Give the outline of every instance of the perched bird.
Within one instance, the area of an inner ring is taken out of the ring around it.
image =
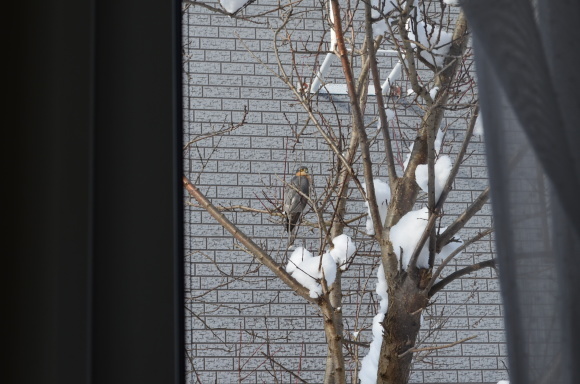
[[[285,216],[285,230],[291,233],[295,227],[299,220],[300,216],[306,205],[309,194],[310,182],[310,177],[307,167],[301,166],[296,172],[295,176],[291,179],[290,183],[286,186],[284,194],[284,206],[283,208]]]

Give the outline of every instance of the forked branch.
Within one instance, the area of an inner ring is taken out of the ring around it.
[[[383,98],[376,56],[376,51],[375,44],[367,44],[368,50],[368,60],[373,78],[373,83],[375,91],[375,95],[377,100],[381,131],[383,136],[388,174],[391,192],[393,192],[395,181],[397,178],[390,135],[388,129],[388,123],[386,113],[384,108],[385,104]],[[366,36],[368,41],[373,41],[372,37],[373,29],[371,23],[371,6],[367,1],[365,4]]]
[[[496,259],[494,258],[478,263],[474,264],[452,273],[437,283],[433,285],[429,291],[428,297],[431,297],[442,289],[447,285],[456,279],[463,276],[484,268],[491,267],[495,268],[496,264]]]
[[[291,275],[287,273],[285,269],[275,261],[260,247],[256,244],[248,237],[234,224],[216,207],[184,176],[183,179],[184,186],[189,194],[209,213],[236,239],[246,247],[247,249],[257,260],[268,268],[279,278],[298,294],[308,301],[314,303],[316,299],[311,298],[309,291],[294,279]]]
[[[366,185],[366,196],[374,226],[376,239],[380,241],[382,238],[382,225],[376,199],[373,180],[371,159],[369,147],[358,96],[356,90],[354,78],[348,57],[348,52],[345,44],[339,5],[338,0],[331,0],[331,9],[333,14],[334,28],[337,40],[337,49],[345,78],[352,110],[353,122],[353,128],[359,136],[359,145],[361,150],[363,165],[363,169]]]
[[[488,200],[489,198],[489,185],[466,210],[441,234],[437,237],[437,250],[440,251],[442,247],[446,245],[457,232],[464,227],[467,222],[478,212],[479,212]]]

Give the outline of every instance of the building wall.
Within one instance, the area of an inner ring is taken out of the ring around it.
[[[270,17],[271,25],[257,24],[219,14],[198,6],[185,6],[183,21],[184,65],[184,142],[194,141],[184,151],[185,174],[217,206],[247,206],[259,211],[274,207],[280,200],[282,187],[299,164],[307,165],[314,175],[315,191],[321,196],[325,179],[332,171],[333,166],[328,146],[307,121],[307,117],[285,84],[273,74],[279,73],[272,47],[272,29],[278,24],[275,17]],[[321,383],[325,366],[326,346],[321,317],[316,308],[296,295],[245,252],[219,224],[186,196],[186,292],[188,383],[274,383],[273,375],[282,383],[296,381],[288,371],[311,383]],[[417,357],[410,380],[415,383],[494,383],[507,377],[501,301],[495,270],[483,269],[456,281],[436,296],[423,320],[422,347],[444,345],[473,336],[478,337],[449,348],[434,350]],[[370,328],[378,301],[375,289],[377,258],[368,236],[360,233],[365,224],[364,217],[347,230],[359,247],[357,259],[344,276],[343,284],[349,291],[343,306],[348,336],[359,331],[357,341],[371,342]],[[451,192],[442,223],[446,225],[473,201],[487,185],[483,137],[476,136]],[[264,246],[284,266],[287,259],[287,239],[279,217],[259,212],[237,211],[224,213],[256,242]],[[346,95],[318,96],[317,105],[338,134],[346,134],[349,122],[349,105]],[[300,20],[292,37],[314,51],[320,41],[329,41],[324,35],[320,11],[310,11]],[[415,112],[410,108],[398,111],[400,125],[396,132],[396,155],[402,162],[418,121]],[[445,269],[445,274],[493,256],[493,243],[488,237],[470,247]],[[465,122],[458,112],[449,114],[444,123],[448,128],[445,152],[456,153],[463,137]],[[492,225],[491,209],[487,204],[460,234],[464,241]],[[319,242],[317,232],[302,225],[295,242],[316,252]],[[284,55],[284,62],[296,61],[299,73],[308,74],[318,58],[313,55]],[[376,176],[386,181],[386,170],[380,137],[372,145]],[[353,187],[347,217],[353,218],[366,211],[357,191]],[[366,353],[366,348],[349,345],[348,368],[352,369]],[[376,106],[370,101],[365,116],[370,137],[375,137]],[[243,121],[244,125],[227,133],[196,141],[201,136]],[[271,8],[273,1],[257,1],[246,12],[255,14]],[[384,74],[394,65],[396,58],[382,57],[379,61]],[[295,11],[320,9],[318,2],[306,0]],[[334,65],[328,78],[340,81],[339,68]],[[308,212],[306,220],[315,218]],[[275,363],[265,355],[274,356]]]

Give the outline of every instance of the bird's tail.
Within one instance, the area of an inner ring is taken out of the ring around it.
[[[300,215],[300,213],[291,214],[286,216],[284,222],[284,227],[286,232],[291,233],[292,233],[299,219]]]
[[[298,220],[300,220],[300,212],[296,213],[291,213],[290,215],[286,216],[286,218],[284,221],[284,227],[288,233],[293,233],[294,229],[298,223]]]
[[[284,221],[284,228],[286,232],[291,233],[292,233],[293,230],[295,226],[287,216]]]

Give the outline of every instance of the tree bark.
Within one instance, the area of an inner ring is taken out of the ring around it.
[[[416,339],[421,326],[421,313],[429,301],[426,290],[417,288],[423,283],[413,278],[405,272],[400,272],[396,278],[396,289],[389,291],[389,303],[388,310],[383,323],[384,333],[379,360],[377,379],[377,384],[404,384],[408,382],[413,353],[405,353],[410,349],[414,348]]]
[[[416,266],[418,254],[413,256],[406,271],[398,265],[389,235],[391,227],[395,225],[401,217],[413,209],[419,189],[415,179],[415,171],[418,165],[427,163],[429,152],[433,155],[433,150],[429,151],[444,114],[442,105],[446,103],[449,96],[449,88],[459,67],[458,57],[465,53],[466,46],[467,24],[463,13],[461,11],[457,21],[449,54],[444,63],[444,69],[435,78],[436,85],[442,88],[435,102],[429,98],[429,107],[423,118],[421,128],[415,141],[410,160],[403,176],[396,181],[383,232],[381,247],[383,266],[388,285],[389,306],[383,324],[384,333],[382,342],[377,375],[377,384],[404,384],[408,382],[413,355],[409,350],[414,347],[421,325],[420,320],[422,312],[429,300],[429,287],[432,269],[418,269]],[[406,58],[410,67],[414,66],[414,51],[408,49]],[[406,40],[404,21],[402,18],[399,25],[402,30],[402,39]],[[426,93],[413,82],[415,93]],[[435,203],[431,197],[430,208],[434,208]],[[433,238],[431,248],[436,245]],[[405,47],[410,48],[409,44],[405,41]],[[433,185],[429,189],[433,192]]]
[[[327,370],[324,383],[327,384],[346,384],[344,358],[342,347],[342,334],[339,334],[339,329],[336,327],[335,310],[329,302],[323,301],[320,305],[321,310],[324,320],[324,327],[328,348],[328,356],[330,357],[334,372],[329,375]]]

